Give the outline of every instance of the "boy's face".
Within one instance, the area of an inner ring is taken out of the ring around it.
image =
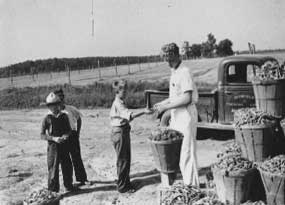
[[[59,104],[52,104],[47,106],[50,111],[54,114],[55,114],[55,115],[59,113],[60,109]]]
[[[125,99],[127,94],[127,89],[125,88],[121,88],[123,89],[119,89],[117,93],[118,97],[122,98],[120,99]]]

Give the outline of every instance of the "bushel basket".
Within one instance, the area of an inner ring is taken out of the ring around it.
[[[258,170],[259,170],[262,180],[265,190],[266,194],[267,205],[284,205],[285,203],[285,176],[273,174],[268,172],[266,172],[259,168]]]
[[[274,80],[254,81],[252,82],[254,91],[256,106],[258,110],[264,111],[271,114],[275,116],[284,116],[285,114],[285,79],[280,79],[278,80]]]
[[[243,157],[251,161],[262,161],[267,158],[267,157],[276,155],[276,149],[274,145],[276,144],[276,137],[274,133],[275,124],[273,123],[267,123],[269,124],[257,125],[243,125],[239,127],[235,127],[235,137],[236,143],[240,145],[242,153],[242,157]]]
[[[234,205],[239,205],[249,200],[257,200],[257,197],[262,198],[262,188],[262,184],[260,178],[258,180],[258,172],[256,168],[253,168],[247,171],[240,171],[239,173],[231,174],[226,174],[220,169],[216,167],[212,167],[214,182],[216,186],[217,195],[222,202],[227,203]],[[256,191],[256,189],[260,192],[258,197]]]
[[[179,172],[180,168],[179,169],[180,153],[183,138],[177,140],[159,141],[149,140],[151,144],[151,147],[153,155],[156,168],[158,170],[163,173],[174,173]]]

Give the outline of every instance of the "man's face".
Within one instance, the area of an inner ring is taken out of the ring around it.
[[[48,104],[48,108],[54,115],[55,113],[55,115],[59,113],[60,109],[59,104],[50,104],[49,106]]]
[[[169,64],[170,67],[173,68],[179,60],[179,56],[173,52],[167,52],[165,55],[165,59]]]

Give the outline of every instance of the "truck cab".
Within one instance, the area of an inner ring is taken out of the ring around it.
[[[198,123],[198,128],[224,130],[233,130],[233,118],[235,110],[246,107],[255,107],[255,101],[252,83],[251,84],[252,79],[256,73],[256,69],[262,66],[267,61],[278,61],[274,58],[269,56],[255,55],[240,55],[236,56],[232,56],[224,58],[220,61],[217,71],[218,72],[217,85],[213,91],[209,93],[199,93],[199,102],[203,101],[205,98],[209,98],[213,101],[210,115],[210,119],[207,112],[207,120],[201,120],[201,117]],[[154,104],[153,97],[159,95],[161,100],[168,97],[168,91],[145,90],[145,96],[147,107],[150,108]],[[160,118],[165,121],[165,117],[170,119],[169,113],[164,113]],[[203,110],[199,108],[198,104],[198,112],[200,116],[203,115]]]

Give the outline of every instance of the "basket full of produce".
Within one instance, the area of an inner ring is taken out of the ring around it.
[[[285,203],[285,155],[278,155],[273,158],[265,160],[264,162],[258,164],[258,169],[260,173],[264,186],[266,192],[266,196],[267,204],[274,205],[284,205]]]
[[[235,157],[231,157],[223,158],[213,165],[211,169],[212,169],[214,180],[216,187],[217,194],[219,198],[222,202],[237,205],[251,199],[255,200],[259,197],[264,198],[264,193],[262,197],[262,189],[263,189],[261,180],[258,176],[258,172],[253,163],[247,159],[237,156]]]
[[[243,109],[236,110],[234,114],[235,132],[235,137],[236,143],[240,145],[242,154],[243,157],[248,159],[251,161],[261,161],[265,159],[270,156],[274,156],[276,153],[275,147],[277,138],[274,130],[276,127],[276,118],[269,114],[263,111],[258,110],[255,108],[241,108]]]
[[[230,142],[232,143],[227,143],[223,145],[222,151],[217,154],[217,158],[220,159],[228,157],[239,156],[241,156],[241,149],[240,145],[235,142]]]
[[[161,172],[166,173],[174,173],[179,171],[179,166],[180,152],[183,138],[183,134],[182,133],[172,129],[166,128],[158,128],[152,132],[151,136],[149,139],[151,146],[155,164],[156,168]]]
[[[284,66],[280,66],[277,61],[267,61],[259,68],[255,72],[255,76],[252,82],[254,91],[256,106],[258,110],[265,111],[273,115],[278,116],[285,116],[285,91],[284,93],[285,85],[285,75]]]
[[[61,195],[56,192],[53,192],[45,188],[43,188],[37,191],[33,191],[23,202],[24,205],[59,205],[60,199],[61,199]]]

